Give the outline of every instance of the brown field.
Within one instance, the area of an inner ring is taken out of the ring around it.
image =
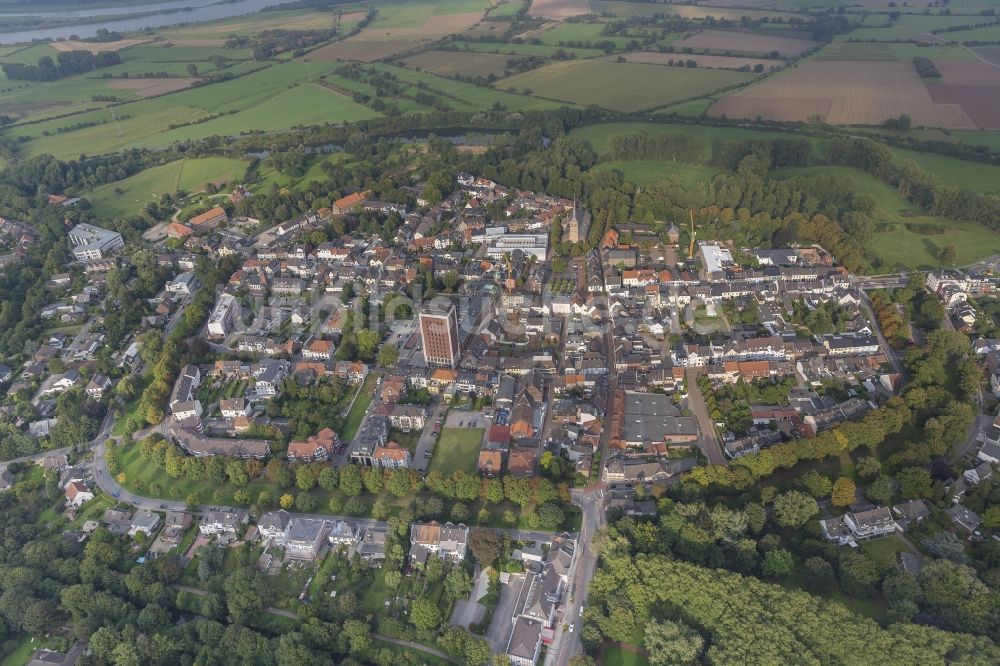
[[[366,12],[360,11],[356,11],[340,15],[340,21],[343,23],[351,23],[358,22],[364,19],[366,15]]]
[[[929,85],[930,94],[934,101],[940,105],[958,105],[977,127],[981,129],[1000,129],[1000,85],[945,85]]]
[[[156,43],[160,46],[167,46],[196,48],[203,47],[219,47],[224,45],[227,40],[220,38],[178,38]]]
[[[1000,85],[1000,67],[980,61],[957,61],[953,62],[935,61],[934,65],[942,75],[943,82],[948,85],[969,85],[992,86]]]
[[[507,21],[483,21],[469,29],[465,34],[476,37],[490,34],[501,35],[511,28],[512,23]]]
[[[95,54],[101,52],[117,50],[123,49],[152,41],[151,39],[123,39],[118,41],[97,43],[78,41],[60,41],[52,42],[51,46],[58,51],[88,51]]]
[[[396,41],[380,40],[376,41],[352,38],[338,41],[320,48],[309,53],[307,59],[321,62],[348,61],[372,62],[410,50],[422,44],[420,40],[400,40]]]
[[[459,33],[469,30],[478,25],[482,17],[482,11],[457,14],[433,16],[427,18],[420,26],[387,28],[369,28],[360,33],[357,37],[370,41],[393,41],[401,39],[427,41],[440,38],[451,34]]]
[[[817,44],[808,40],[778,36],[710,30],[704,30],[673,45],[679,49],[687,47],[695,49],[708,49],[712,51],[747,53],[769,53],[776,50],[780,55],[798,55]]]
[[[729,56],[661,53],[648,51],[640,51],[622,55],[627,62],[668,65],[679,60],[694,60],[700,68],[741,70],[744,66],[752,69],[759,64],[763,66],[765,72],[769,72],[773,68],[780,68],[785,65],[785,61]],[[618,56],[609,56],[605,59],[616,60]]]
[[[407,67],[416,68],[436,74],[447,76],[458,74],[464,76],[487,77],[491,74],[502,75],[511,56],[499,54],[457,51],[425,51],[404,59],[403,62]]]
[[[556,20],[562,20],[569,17],[584,15],[594,13],[588,0],[534,0],[529,10],[529,15],[539,17]]]
[[[754,119],[758,117],[780,121],[806,121],[817,115],[829,124],[853,124],[876,125],[905,113],[910,115],[914,126],[924,126],[954,128],[976,128],[972,119],[955,101],[933,98],[910,62],[866,62],[848,63],[814,60],[721,99],[709,108],[708,115]]]
[[[196,80],[192,78],[174,78],[164,79],[144,78],[142,79],[116,79],[108,81],[110,88],[131,91],[142,97],[150,97],[188,88]]]

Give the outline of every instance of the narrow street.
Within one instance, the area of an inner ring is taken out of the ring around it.
[[[687,368],[685,376],[685,381],[688,394],[687,404],[694,416],[698,419],[700,434],[698,441],[698,446],[711,464],[725,465],[727,461],[723,453],[722,444],[706,405],[704,396],[697,382],[697,371],[693,368]]]

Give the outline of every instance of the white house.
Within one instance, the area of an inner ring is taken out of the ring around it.
[[[84,484],[82,480],[72,480],[67,483],[64,493],[68,506],[74,509],[78,508],[95,497],[93,492]]]

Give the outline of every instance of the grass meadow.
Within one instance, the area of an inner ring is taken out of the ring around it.
[[[594,105],[611,110],[628,112],[657,108],[701,96],[722,88],[750,80],[752,75],[735,71],[663,67],[658,65],[610,62],[602,60],[580,60],[556,63],[502,80],[497,86],[504,89],[531,90],[532,94],[583,106]]]
[[[471,473],[475,472],[484,433],[484,428],[443,428],[434,449],[434,453],[429,466],[429,471],[437,471],[447,476],[459,470]]]
[[[93,206],[95,212],[102,217],[115,218],[139,213],[146,202],[153,200],[165,193],[173,193],[178,190],[193,192],[202,191],[208,182],[221,180],[234,181],[241,179],[247,163],[241,160],[217,157],[178,160],[148,169],[121,181],[100,186],[85,195]]]

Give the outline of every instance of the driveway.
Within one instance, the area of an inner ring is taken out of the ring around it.
[[[434,424],[439,420],[441,420],[446,408],[442,403],[438,403],[432,409],[428,417],[417,444],[412,463],[413,468],[422,473],[426,472],[432,457],[426,454],[432,452],[437,440],[437,436],[434,432]]]
[[[471,624],[481,622],[485,616],[486,608],[477,601],[487,594],[489,586],[489,578],[484,571],[478,571],[478,574],[474,580],[469,599],[457,600],[450,621],[451,625],[468,628]]]
[[[523,574],[511,574],[508,583],[502,585],[500,598],[486,634],[486,639],[490,643],[495,654],[503,654],[506,650],[509,637],[513,627],[513,613],[521,588],[524,577]]]

